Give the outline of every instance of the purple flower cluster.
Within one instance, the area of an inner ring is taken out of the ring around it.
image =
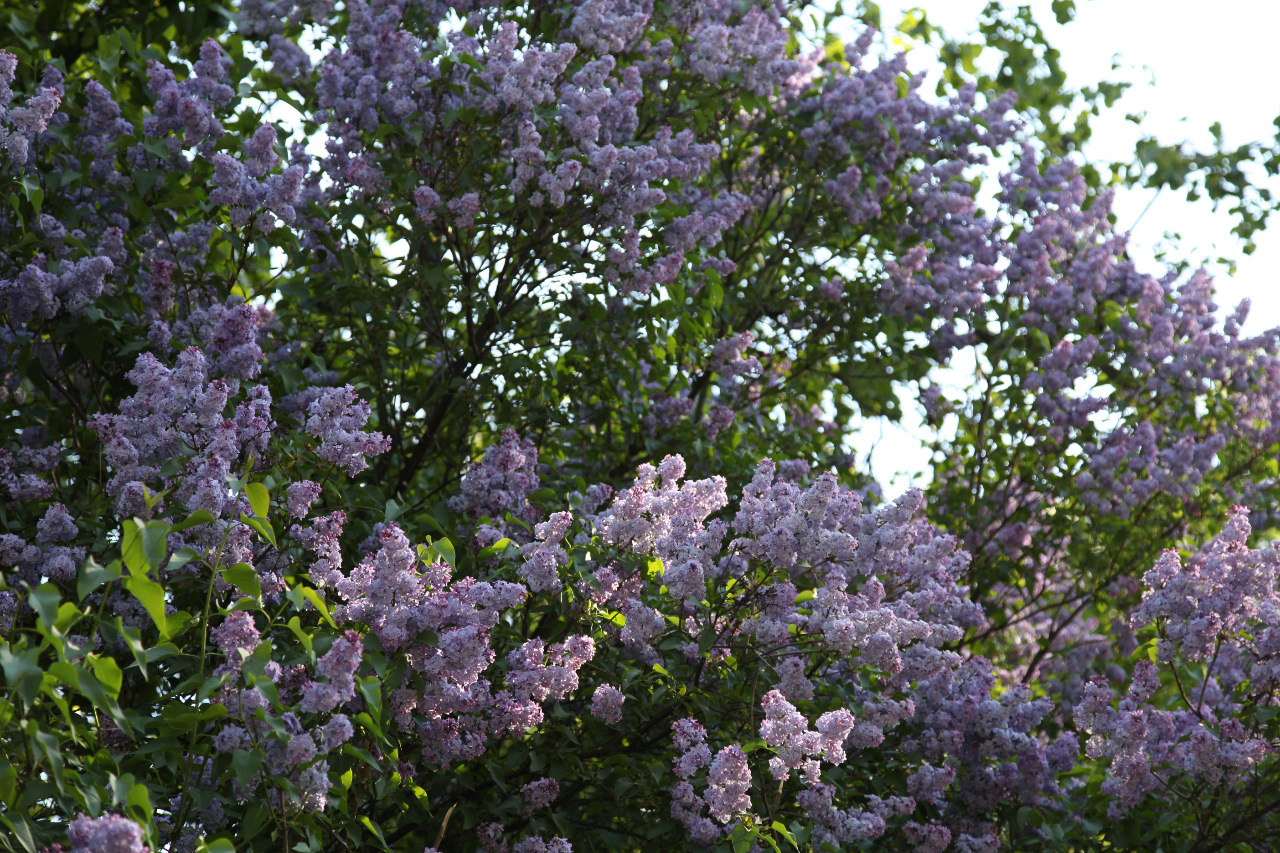
[[[211,182],[214,188],[208,197],[211,203],[229,208],[232,226],[243,229],[252,220],[259,231],[270,232],[279,220],[289,226],[297,220],[296,206],[301,202],[304,170],[300,164],[291,165],[278,174],[270,174],[281,161],[274,149],[276,130],[270,125],[262,125],[245,144],[243,160],[238,160],[223,152],[214,153],[210,159],[214,167]]]
[[[211,377],[214,371],[201,350],[191,347],[178,354],[174,367],[168,367],[151,354],[141,355],[128,377],[138,391],[120,404],[120,414],[100,414],[93,423],[106,448],[106,458],[113,472],[107,489],[116,499],[117,514],[127,517],[146,513],[145,496],[175,486],[174,496],[190,510],[204,509],[218,517],[232,504],[226,481],[233,469],[249,453],[264,448],[273,428],[269,413],[270,396],[265,386],[256,386],[236,408],[232,419],[224,414],[235,386],[227,380]],[[188,458],[181,479],[163,476],[162,467],[169,459]],[[193,448],[196,453],[188,457],[185,448]]]
[[[554,779],[545,777],[522,786],[521,795],[525,802],[524,811],[529,814],[536,810],[546,808],[555,800],[559,793],[560,788],[559,783]]]
[[[531,592],[559,591],[562,586],[558,576],[558,567],[568,560],[567,554],[559,544],[564,539],[573,520],[572,513],[560,512],[551,515],[547,521],[537,524],[534,529],[535,541],[523,546],[522,551],[525,561],[517,572]]]
[[[591,715],[607,724],[617,724],[622,718],[625,695],[615,687],[606,684],[602,684],[597,687],[592,696],[591,709]]]
[[[256,626],[252,614],[247,611],[234,611],[210,634],[225,658],[225,662],[216,670],[214,674],[239,673],[244,657],[253,652],[261,640],[261,636]]]
[[[810,784],[818,784],[821,772],[817,755],[837,766],[845,761],[844,742],[856,725],[854,716],[846,709],[826,712],[816,720],[816,731],[810,730],[806,719],[777,689],[765,694],[761,704],[766,718],[760,723],[760,734],[766,744],[776,751],[776,756],[768,763],[775,779],[786,780],[792,770],[801,770]]]
[[[705,580],[720,575],[720,566],[716,559],[728,527],[723,521],[706,522],[707,516],[727,505],[723,477],[680,483],[686,469],[683,457],[668,456],[658,467],[643,464],[632,487],[616,494],[609,508],[594,518],[595,531],[605,542],[631,552],[660,558],[665,566],[663,581],[674,598],[701,600],[705,594]]]
[[[120,815],[107,814],[97,818],[91,818],[86,815],[79,816],[68,826],[68,836],[71,843],[71,853],[148,853],[149,849],[145,844],[142,828],[132,821]]]
[[[156,100],[153,115],[144,121],[144,132],[148,138],[165,140],[171,159],[176,165],[186,165],[183,149],[198,147],[201,153],[209,153],[216,141],[224,135],[224,129],[214,111],[225,106],[234,98],[234,92],[228,82],[231,59],[216,42],[209,40],[201,47],[200,58],[194,65],[195,74],[178,83],[172,70],[154,59],[148,63],[148,85]]]
[[[12,106],[14,94],[11,87],[14,81],[18,63],[17,56],[7,51],[0,51],[0,147],[14,165],[21,166],[27,163],[31,146],[36,137],[45,131],[61,102],[63,93],[63,81],[58,71],[50,66],[46,69],[38,91],[20,107]]]
[[[528,496],[539,487],[537,449],[531,441],[520,438],[513,430],[506,430],[498,443],[487,448],[480,461],[469,469],[463,479],[460,494],[450,499],[450,508],[465,515],[474,522],[488,517],[495,525],[482,527],[476,532],[482,544],[487,545],[503,537],[519,539],[524,538],[504,520],[507,513],[525,522],[537,520],[537,510],[528,503]]]
[[[1113,799],[1108,812],[1113,818],[1124,814],[1153,792],[1165,790],[1169,784],[1159,771],[1175,771],[1212,785],[1233,785],[1246,775],[1273,749],[1265,738],[1251,736],[1237,719],[1216,720],[1212,710],[1201,705],[1177,711],[1159,710],[1148,701],[1161,684],[1154,664],[1144,660],[1137,664],[1128,691],[1113,708],[1115,693],[1098,678],[1085,687],[1084,697],[1075,707],[1075,720],[1079,729],[1090,736],[1085,749],[1090,758],[1107,761],[1111,776],[1103,785],[1103,792]]]
[[[1268,617],[1280,611],[1280,589],[1276,588],[1280,572],[1280,553],[1275,548],[1251,549],[1246,546],[1250,531],[1247,508],[1234,507],[1224,530],[1184,565],[1176,551],[1168,550],[1143,578],[1145,589],[1141,604],[1130,617],[1135,628],[1158,622],[1162,630],[1158,648],[1160,660],[1167,662],[1177,656],[1193,661],[1204,661],[1214,657],[1224,640],[1233,639],[1259,620],[1265,625]]]
[[[312,681],[302,687],[302,698],[298,708],[309,713],[333,711],[355,697],[355,675],[363,657],[363,646],[361,637],[357,632],[348,630],[344,635],[336,639],[328,652],[321,657],[316,667],[316,675],[327,679],[327,683]]]
[[[366,432],[364,428],[371,415],[369,403],[359,399],[353,387],[349,385],[340,388],[322,388],[307,407],[304,428],[306,433],[320,440],[318,455],[353,476],[368,467],[367,457],[378,455],[390,449],[390,439],[378,433]]]

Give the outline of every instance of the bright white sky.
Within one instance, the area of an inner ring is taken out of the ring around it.
[[[1278,129],[1271,123],[1280,113],[1280,56],[1275,39],[1280,27],[1280,5],[1266,0],[1216,0],[1211,7],[1185,0],[1077,0],[1077,19],[1062,27],[1056,23],[1048,0],[1029,0],[1037,20],[1044,26],[1050,43],[1058,49],[1072,89],[1104,80],[1128,81],[1134,84],[1108,114],[1094,120],[1094,136],[1085,153],[1095,161],[1129,161],[1136,141],[1145,134],[1171,144],[1186,139],[1202,151],[1210,149],[1209,125],[1220,121],[1228,146],[1272,138]],[[1130,253],[1152,272],[1161,270],[1154,257],[1164,249],[1170,258],[1201,262],[1223,256],[1237,259],[1238,269],[1233,277],[1217,269],[1218,305],[1227,310],[1246,297],[1253,302],[1246,330],[1256,332],[1280,324],[1280,214],[1267,233],[1256,235],[1257,252],[1244,257],[1226,211],[1215,214],[1207,201],[1187,202],[1181,192],[1165,191],[1146,209],[1155,191],[1131,190],[1118,193],[1115,206],[1119,227],[1132,230]],[[926,471],[929,459],[920,446],[919,417],[909,403],[902,427],[873,428],[856,444],[861,454],[872,448],[871,471],[893,497]],[[922,5],[931,21],[955,39],[973,30],[987,0],[935,0],[911,2],[880,1],[886,37],[909,9]],[[914,70],[928,69],[931,57],[919,49],[909,65]],[[1140,127],[1124,119],[1127,113],[1146,114]],[[1165,239],[1176,232],[1180,240]]]

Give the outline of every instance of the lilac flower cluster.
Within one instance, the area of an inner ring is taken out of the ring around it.
[[[201,47],[200,58],[194,65],[194,75],[178,83],[172,70],[154,59],[148,63],[148,85],[156,99],[153,115],[144,121],[144,132],[148,138],[165,140],[171,161],[180,167],[188,164],[182,150],[197,147],[204,154],[211,152],[213,146],[224,134],[223,126],[215,114],[216,109],[227,105],[234,98],[234,91],[228,83],[231,59],[216,42],[209,40]]]
[[[571,513],[559,512],[551,515],[547,521],[537,524],[534,529],[535,541],[523,546],[522,551],[525,561],[518,571],[520,577],[532,592],[558,591],[562,586],[558,576],[558,567],[567,561],[567,554],[559,544],[565,537],[573,520]]]
[[[622,718],[625,695],[615,687],[606,684],[602,684],[597,687],[592,696],[591,715],[609,725],[618,723]]]
[[[701,600],[705,594],[705,580],[720,575],[720,564],[715,560],[728,527],[723,521],[706,522],[707,516],[727,505],[724,478],[678,483],[686,470],[681,456],[669,456],[657,467],[642,465],[632,487],[616,494],[609,508],[595,517],[594,524],[598,534],[605,542],[631,552],[658,557],[665,566],[663,581],[673,597]]]
[[[1280,553],[1275,548],[1251,549],[1246,546],[1250,531],[1247,508],[1234,507],[1223,531],[1185,565],[1176,551],[1168,550],[1143,578],[1145,589],[1141,603],[1130,618],[1135,629],[1158,622],[1162,631],[1157,649],[1161,661],[1171,661],[1176,656],[1193,661],[1210,660],[1226,639],[1233,638],[1280,609],[1280,590],[1276,589],[1280,573]]]
[[[21,166],[27,163],[31,146],[36,138],[45,131],[61,102],[63,93],[63,83],[60,73],[50,65],[45,72],[38,91],[21,107],[12,106],[14,94],[11,87],[14,81],[18,63],[17,56],[7,51],[0,51],[0,146],[13,164]]]
[[[91,818],[84,814],[72,821],[68,829],[68,836],[71,843],[71,853],[148,853],[149,849],[144,843],[143,830],[137,824],[121,815],[106,814],[98,818]]]
[[[806,719],[777,689],[765,694],[761,704],[765,712],[765,718],[760,725],[760,734],[767,745],[775,749],[777,755],[768,763],[775,779],[786,780],[792,770],[801,770],[811,784],[817,784],[820,778],[819,755],[830,763],[838,765],[845,761],[844,741],[856,726],[854,716],[846,709],[826,712],[816,720],[816,731],[810,730]]]
[[[1175,771],[1212,785],[1233,785],[1246,775],[1273,750],[1267,739],[1251,736],[1237,719],[1216,720],[1213,712],[1202,705],[1175,711],[1157,709],[1148,701],[1161,684],[1154,664],[1147,660],[1137,663],[1128,691],[1113,708],[1115,693],[1098,678],[1085,687],[1084,697],[1075,709],[1076,726],[1089,735],[1085,753],[1109,763],[1110,777],[1103,785],[1104,792],[1113,799],[1108,812],[1113,818],[1124,814],[1153,792],[1167,790]]]
[[[720,836],[721,831],[710,818],[702,814],[707,805],[705,799],[697,794],[689,780],[699,768],[708,766],[712,760],[706,737],[706,729],[690,717],[673,722],[672,735],[675,748],[682,754],[675,761],[675,773],[681,779],[672,787],[671,804],[671,816],[681,822],[694,842],[711,847]]]
[[[322,388],[307,408],[304,429],[306,433],[320,440],[318,455],[353,476],[368,467],[367,457],[383,453],[390,449],[390,439],[378,433],[366,432],[364,428],[371,415],[369,403],[359,399],[353,387],[349,385],[340,388]]]
[[[555,800],[559,793],[560,788],[559,783],[554,779],[545,777],[525,785],[521,790],[521,795],[525,802],[524,810],[528,813],[547,807]]]
[[[228,616],[210,635],[226,659],[215,671],[215,675],[239,672],[244,658],[257,647],[261,639],[252,614],[247,611],[235,611]]]
[[[487,448],[480,461],[469,469],[463,479],[460,494],[450,499],[450,508],[474,521],[488,517],[494,524],[481,527],[476,533],[482,544],[487,545],[502,537],[523,539],[518,530],[504,520],[506,513],[529,524],[537,519],[537,510],[528,503],[528,496],[539,487],[537,448],[530,440],[520,438],[513,430],[506,430],[498,443]]]
[[[106,458],[113,472],[107,491],[116,497],[116,513],[126,517],[146,513],[145,496],[176,485],[173,495],[190,510],[204,509],[218,517],[231,503],[226,481],[235,466],[256,449],[260,454],[273,432],[269,413],[270,395],[265,386],[255,386],[236,408],[233,419],[224,416],[234,386],[227,380],[211,376],[214,372],[202,351],[191,346],[179,354],[173,367],[168,367],[151,354],[141,355],[128,377],[138,391],[120,404],[120,414],[99,414],[93,423],[106,448]],[[194,448],[180,479],[162,476],[163,462],[186,456],[183,448]]]
[[[215,169],[211,181],[214,188],[208,197],[211,203],[230,208],[232,226],[243,229],[252,220],[259,231],[270,232],[278,221],[292,225],[298,216],[294,207],[300,203],[304,172],[300,164],[291,165],[278,174],[270,174],[281,161],[274,149],[276,130],[272,125],[262,125],[244,145],[244,160],[238,160],[223,152],[214,153],[210,159]]]
[[[363,654],[362,639],[357,632],[348,630],[344,635],[335,640],[329,651],[321,657],[316,667],[316,675],[327,679],[327,682],[309,682],[302,687],[302,697],[299,707],[304,712],[329,712],[349,702],[355,695],[355,674],[359,667]]]

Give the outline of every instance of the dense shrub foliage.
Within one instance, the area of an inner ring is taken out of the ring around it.
[[[0,58],[0,421],[0,824],[0,847],[30,851],[358,851],[831,850],[1252,849],[1277,837],[1280,668],[1280,557],[1256,538],[1276,514],[1280,397],[1277,333],[1242,335],[1246,306],[1220,317],[1206,276],[1136,270],[1102,196],[1020,122],[1013,97],[967,87],[935,97],[871,36],[834,14],[762,0],[584,0],[555,5],[484,0],[243,0],[226,21],[205,4],[161,3],[128,17],[112,2],[95,21],[52,3]],[[858,469],[851,439],[875,416],[897,417],[903,399],[927,412],[936,464],[929,488],[888,497]]]

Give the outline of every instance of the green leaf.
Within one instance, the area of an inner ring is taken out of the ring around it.
[[[63,777],[64,761],[60,748],[60,744],[57,736],[51,732],[41,729],[34,721],[28,720],[24,725],[28,735],[35,741],[48,760],[57,789],[65,795],[65,785]]]
[[[381,829],[378,825],[373,823],[367,816],[360,816],[359,821],[377,837],[383,849],[387,849],[387,843],[384,837]]]
[[[273,529],[269,523],[263,519],[257,518],[251,518],[241,513],[241,521],[256,531],[271,544],[273,548],[278,548],[276,537]]]
[[[368,751],[356,746],[350,742],[343,744],[342,751],[345,754],[354,756],[363,761],[375,770],[380,772],[384,769],[373,757]]]
[[[310,654],[314,655],[313,644],[313,640],[310,634],[305,631],[301,626],[300,619],[296,616],[292,616],[288,622],[287,625]]]
[[[798,850],[799,846],[795,838],[786,826],[775,820],[771,825],[771,829],[788,841],[792,847]]]
[[[161,567],[166,549],[166,538],[171,529],[167,522],[161,521],[147,522],[137,518],[124,521],[121,542],[122,557],[128,570],[136,576],[146,576],[150,570]]]
[[[42,671],[37,663],[38,649],[26,649],[17,655],[12,651],[8,644],[0,645],[0,668],[3,669],[6,681],[12,686],[17,685],[19,681],[30,675],[38,674]]]
[[[203,842],[196,853],[235,853],[236,849],[233,842],[224,838],[219,838]]]
[[[232,763],[237,779],[242,786],[248,787],[259,771],[263,760],[263,754],[257,750],[238,749],[233,752]]]
[[[172,554],[166,566],[166,571],[173,571],[199,558],[200,554],[192,548],[182,548]]]
[[[18,813],[11,813],[12,817],[0,813],[0,822],[9,828],[13,836],[17,838],[23,849],[31,853],[37,853],[38,847],[31,827],[26,816]]]
[[[302,595],[317,609],[328,624],[332,627],[336,628],[337,626],[331,616],[328,608],[325,602],[319,595],[315,589],[308,587],[301,587]]]
[[[136,783],[130,789],[125,802],[126,808],[136,812],[148,822],[153,818],[153,808],[147,786],[141,783]]]
[[[503,553],[511,543],[510,538],[503,538],[481,550],[478,554],[478,559],[482,561],[490,559]]]
[[[121,567],[119,561],[113,561],[106,566],[101,565],[91,556],[78,574],[77,583],[77,595],[82,601],[104,583],[119,579],[121,575]]]
[[[442,538],[431,543],[429,549],[443,558],[448,565],[452,568],[456,568],[456,552],[450,539],[446,538]]]
[[[30,201],[34,208],[39,212],[44,198],[44,191],[39,182],[38,178],[31,174],[23,177],[21,181],[26,198]]]
[[[749,829],[743,824],[739,823],[730,834],[730,841],[733,847],[734,853],[746,853],[750,850],[759,834],[758,829]]]
[[[226,580],[246,593],[255,597],[261,597],[261,580],[256,570],[251,566],[245,563],[238,563],[230,567],[223,569],[222,573]]]
[[[28,603],[35,611],[37,615],[47,628],[55,625],[57,608],[60,601],[60,592],[54,583],[45,583],[29,592]]]
[[[217,520],[211,513],[206,510],[201,509],[194,512],[181,522],[175,525],[171,528],[170,532],[179,532],[201,524],[210,523]]]
[[[255,516],[262,519],[267,519],[270,499],[268,489],[260,482],[250,482],[245,487],[245,493],[249,500],[252,509]]]
[[[382,703],[381,680],[375,676],[367,676],[359,682],[359,688],[367,703],[370,715],[376,721],[381,719]]]
[[[165,611],[164,590],[160,585],[145,577],[139,576],[134,576],[124,579],[124,586],[144,607],[163,636],[168,636],[168,622]]]
[[[387,499],[385,506],[384,522],[390,523],[396,520],[402,514],[404,507],[393,499]]]
[[[103,686],[112,699],[118,699],[123,680],[123,674],[117,662],[113,658],[90,655],[87,661],[97,679]]]
[[[148,677],[147,666],[148,660],[147,651],[141,640],[141,632],[137,627],[124,625],[121,618],[117,617],[115,621],[115,628],[127,645],[144,679]]]

